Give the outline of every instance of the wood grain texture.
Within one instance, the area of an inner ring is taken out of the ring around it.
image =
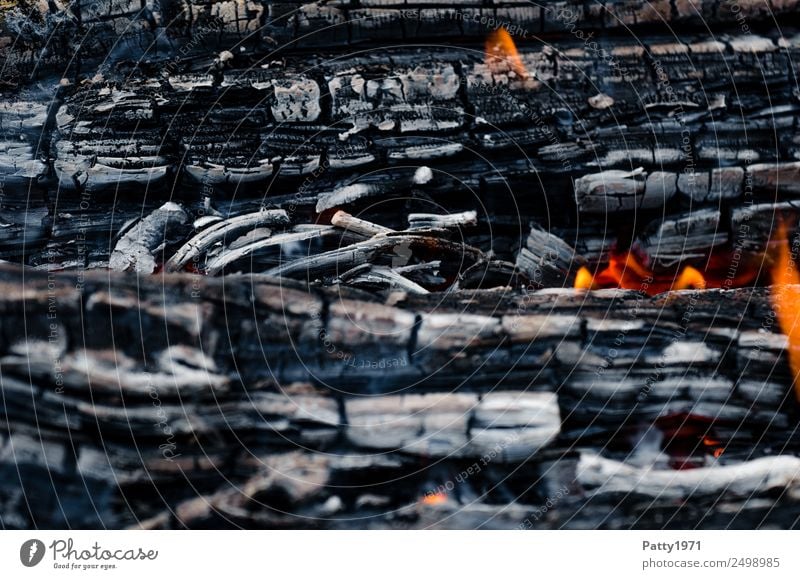
[[[644,426],[682,415],[705,424],[699,435],[664,434],[702,447],[703,431],[724,446],[720,459],[721,486],[740,461],[757,471],[765,448],[795,449],[795,410],[786,376],[785,341],[769,327],[771,312],[764,290],[678,292],[650,298],[631,292],[540,291],[527,294],[462,291],[447,297],[409,294],[386,306],[356,292],[349,296],[256,276],[199,277],[188,274],[142,277],[119,274],[46,274],[12,267],[0,268],[2,324],[3,435],[3,525],[8,527],[51,526],[143,526],[360,527],[351,517],[368,516],[367,527],[430,526],[520,526],[533,515],[538,526],[594,524],[599,497],[586,494],[600,484],[613,491],[675,494],[695,483],[654,462],[646,479],[605,461],[597,468],[570,462],[576,444],[605,446],[609,462],[627,456],[622,441]],[[725,490],[703,482],[723,502],[744,494],[794,489],[789,479],[752,476]],[[562,509],[538,523],[547,491],[533,482],[564,485]],[[486,493],[519,495],[518,505],[498,520],[491,501],[470,502]],[[654,499],[636,524],[648,524],[667,503]],[[447,486],[445,503],[427,504],[423,497]],[[557,456],[574,470],[561,471],[545,466]],[[22,489],[42,497],[34,504],[25,501]],[[784,517],[797,510],[790,496]],[[647,480],[647,490],[626,483]],[[624,515],[615,524],[632,524]]]

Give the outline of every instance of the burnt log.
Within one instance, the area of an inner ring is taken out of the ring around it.
[[[786,339],[774,331],[767,290],[752,289],[675,292],[651,298],[635,292],[555,290],[501,293],[463,290],[448,297],[408,293],[386,306],[357,292],[351,296],[260,276],[206,277],[188,274],[136,277],[127,275],[50,273],[1,266],[3,323],[0,358],[3,370],[3,523],[7,526],[136,526],[164,528],[223,526],[347,528],[353,516],[369,516],[369,527],[491,527],[593,525],[602,502],[608,509],[622,492],[655,495],[636,523],[656,525],[661,512],[696,482],[719,503],[782,491],[786,517],[798,511],[791,468],[772,469],[761,456],[776,449],[788,454],[797,449],[795,402],[787,379]],[[705,466],[694,474],[678,475],[639,447],[635,432],[656,422],[669,445],[692,444],[692,460]],[[564,503],[543,519],[541,505],[548,497],[546,486],[531,487],[531,479],[563,491]],[[608,458],[573,461],[574,445],[605,445]],[[676,416],[703,424],[699,432],[674,431],[667,423]],[[495,519],[503,496],[518,496],[517,507]],[[33,509],[25,505],[23,488],[42,498]],[[753,515],[766,525],[772,515],[756,508]],[[710,437],[723,453],[705,455]],[[565,461],[566,471],[547,467],[554,460]],[[790,466],[791,456],[776,461]]]
[[[150,61],[135,70],[113,69],[47,93],[27,86],[0,115],[14,158],[0,164],[4,182],[0,256],[36,267],[106,267],[126,224],[149,215],[168,200],[181,203],[193,221],[210,214],[232,219],[263,210],[286,210],[291,225],[327,224],[338,209],[395,232],[419,226],[408,222],[409,215],[440,215],[425,226],[439,230],[443,216],[476,212],[476,225],[460,224],[458,234],[493,260],[517,263],[528,277],[539,275],[525,251],[530,221],[559,237],[590,263],[605,262],[612,247],[639,246],[655,268],[669,268],[681,260],[701,260],[712,250],[733,248],[747,203],[762,206],[745,241],[747,251],[761,252],[771,233],[758,225],[776,202],[788,218],[795,216],[796,175],[794,79],[797,42],[766,31],[764,36],[736,34],[715,42],[647,36],[645,43],[623,39],[607,54],[559,36],[551,45],[520,45],[521,60],[530,74],[523,80],[504,62],[492,64],[467,48],[391,48],[381,55],[343,57],[331,60],[299,51],[257,67],[249,53]],[[259,254],[293,239],[270,245],[262,231],[250,233]],[[571,282],[563,266],[544,285]],[[222,255],[215,272],[238,267]],[[361,285],[384,286],[379,272]],[[684,230],[692,232],[684,254],[679,254]],[[106,210],[110,191],[116,191],[113,211]],[[169,251],[159,257],[157,267],[173,258]],[[271,257],[256,271],[270,271]]]

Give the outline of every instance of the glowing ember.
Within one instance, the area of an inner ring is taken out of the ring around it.
[[[593,275],[586,267],[581,267],[577,273],[574,285],[575,289],[597,289],[618,288],[642,291],[648,295],[655,295],[669,290],[690,289],[705,289],[707,285],[704,275],[698,270],[690,266],[686,266],[677,277],[671,277],[667,275],[657,275],[642,264],[631,251],[622,254],[614,255],[609,259],[608,267]]]
[[[422,498],[421,503],[425,505],[437,505],[445,503],[447,501],[447,497],[446,493],[429,493]]]
[[[506,61],[511,67],[514,72],[523,79],[527,79],[529,75],[518,52],[511,36],[505,28],[499,28],[491,33],[487,39],[485,47],[486,53],[486,63],[492,72],[498,72],[497,62]]]
[[[780,222],[775,240],[777,244],[777,255],[772,271],[772,277],[773,287],[771,293],[771,301],[774,309],[782,332],[787,336],[789,349],[789,362],[794,378],[793,382],[796,396],[800,401],[800,337],[800,324],[797,320],[800,316],[800,277],[788,242],[786,229],[783,223]]]
[[[702,444],[710,450],[715,458],[719,458],[724,452],[724,448],[722,447],[720,442],[706,435],[702,440]]]

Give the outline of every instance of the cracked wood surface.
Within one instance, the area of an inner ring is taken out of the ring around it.
[[[766,448],[785,453],[796,448],[796,411],[788,384],[784,336],[767,332],[772,315],[764,289],[676,292],[652,298],[626,291],[461,292],[442,296],[397,294],[392,307],[356,291],[335,293],[259,276],[200,277],[187,274],[143,277],[115,274],[46,274],[2,266],[0,272],[2,323],[3,437],[0,469],[20,469],[3,484],[4,527],[126,525],[164,528],[187,526],[348,527],[352,516],[367,516],[369,527],[517,526],[537,512],[542,493],[530,483],[569,485],[573,494],[550,525],[591,525],[599,507],[596,486],[608,468],[607,501],[623,492],[649,494],[661,483],[670,496],[695,483],[665,472],[640,481],[612,463],[627,454],[613,438],[679,415],[699,417],[725,447],[725,469],[747,464]],[[466,486],[434,506],[420,501],[451,477],[484,461],[473,482],[477,487],[519,493],[521,504],[500,518],[492,504],[471,505]],[[782,489],[794,493],[795,484],[777,472],[765,488],[757,474],[736,478],[738,486],[718,491],[723,500]],[[566,460],[581,448],[599,443],[611,456],[596,467]],[[731,476],[712,465],[704,488],[714,490]],[[641,515],[640,524],[666,506],[656,499]],[[28,505],[18,484],[46,499]],[[792,493],[780,518],[797,516]],[[571,467],[566,473],[547,465],[559,456]],[[770,518],[754,504],[743,515]],[[614,524],[633,524],[629,513]]]
[[[341,208],[379,227],[403,230],[411,213],[476,211],[477,226],[462,224],[469,244],[505,262],[517,262],[530,278],[538,273],[523,256],[529,221],[548,228],[590,262],[604,262],[612,244],[639,246],[656,267],[669,268],[682,259],[702,260],[711,250],[734,247],[742,222],[753,222],[742,248],[757,253],[767,244],[776,214],[795,215],[797,187],[795,81],[796,39],[741,34],[710,42],[691,37],[618,43],[608,54],[559,39],[550,47],[521,46],[522,58],[532,75],[520,80],[508,67],[487,65],[481,53],[461,48],[391,48],[377,54],[336,57],[296,55],[262,64],[247,52],[223,59],[207,56],[176,64],[157,60],[59,89],[56,95],[25,89],[0,111],[7,146],[0,158],[4,186],[0,219],[0,255],[35,266],[106,267],[125,225],[158,210],[167,197],[184,204],[192,217],[211,215],[234,218],[266,208],[286,210],[292,224],[326,223]],[[215,271],[227,271],[236,257],[215,256]],[[283,246],[295,238],[277,238],[252,248]],[[377,272],[360,284],[393,283]],[[631,232],[630,215],[640,215]],[[115,211],[106,210],[111,195]]]

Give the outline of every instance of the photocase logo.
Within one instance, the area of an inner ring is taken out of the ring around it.
[[[37,539],[32,539],[24,542],[20,549],[20,559],[23,565],[27,567],[33,567],[41,562],[45,554],[45,546],[43,542]]]
[[[392,259],[391,264],[393,268],[407,265],[413,256],[413,252],[408,241],[402,241],[393,248]]]

